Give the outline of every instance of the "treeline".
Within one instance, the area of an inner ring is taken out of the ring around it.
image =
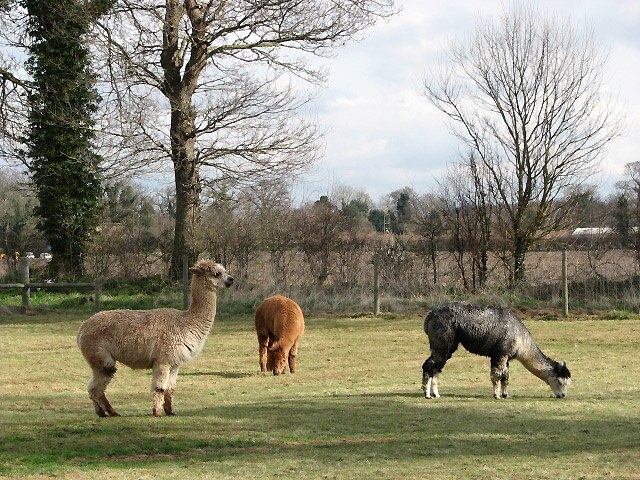
[[[326,71],[312,58],[330,54],[380,19],[396,13],[393,0],[323,1],[310,9],[295,1],[221,3],[210,16],[199,8],[176,8],[175,2],[160,2],[155,16],[143,4],[117,8],[113,1],[79,2],[64,0],[51,12],[37,2],[25,2],[0,12],[0,23],[14,27],[0,30],[0,44],[17,49],[10,63],[0,57],[0,79],[10,87],[0,90],[0,158],[25,169],[36,198],[15,200],[38,215],[37,229],[45,234],[53,256],[49,268],[53,277],[63,273],[106,275],[169,270],[172,281],[181,278],[184,258],[191,264],[204,253],[216,257],[244,276],[259,254],[266,255],[274,275],[286,279],[293,263],[314,284],[350,283],[358,255],[385,263],[397,278],[406,275],[411,258],[430,266],[432,282],[437,284],[440,252],[450,252],[463,289],[483,288],[496,269],[504,271],[504,283],[513,288],[527,282],[527,256],[563,229],[582,225],[613,228],[620,246],[635,248],[638,204],[637,166],[630,166],[629,179],[612,197],[600,198],[596,189],[583,187],[600,165],[606,146],[623,132],[624,118],[601,92],[606,54],[588,31],[572,28],[537,9],[513,6],[494,18],[479,22],[463,41],[454,41],[421,84],[420,93],[450,121],[451,133],[461,141],[460,160],[446,172],[435,191],[424,195],[407,188],[392,193],[375,205],[368,196],[345,187],[305,202],[293,202],[285,184],[320,157],[321,128],[305,113],[315,86],[324,82]],[[4,230],[5,256],[36,249],[37,232],[29,232],[31,219],[8,209]],[[172,172],[174,189],[169,195],[145,194],[137,186],[109,179],[157,170]]]
[[[203,193],[202,227],[196,234],[196,248],[224,264],[246,285],[257,284],[256,264],[261,264],[263,274],[275,285],[290,285],[297,282],[313,285],[360,285],[363,275],[369,275],[371,262],[376,258],[388,266],[383,274],[403,281],[387,284],[411,283],[418,263],[422,284],[442,284],[443,278],[457,277],[455,283],[468,290],[482,289],[495,269],[509,271],[511,249],[510,241],[500,234],[496,213],[492,213],[492,223],[483,226],[486,215],[475,203],[467,201],[448,185],[440,185],[436,192],[422,195],[406,187],[390,193],[376,203],[365,192],[342,186],[318,198],[301,202],[294,201],[289,187],[281,183],[264,182],[247,189],[233,188],[211,190]],[[84,262],[87,273],[100,278],[134,278],[168,274],[171,262],[175,215],[175,200],[170,191],[151,191],[134,182],[110,183],[104,190],[100,205],[101,222],[91,236]],[[553,232],[546,232],[535,239],[535,249],[556,250],[564,248],[620,248],[638,251],[638,192],[633,166],[629,166],[629,181],[620,183],[615,192],[603,198],[594,187],[575,190],[562,201],[572,206]],[[31,251],[37,256],[51,248],[36,227],[34,212],[37,203],[26,179],[6,171],[0,171],[0,250],[8,267],[14,266],[17,257]],[[608,227],[607,233],[578,237],[569,234],[576,227]],[[445,252],[448,259],[447,272],[442,271]]]

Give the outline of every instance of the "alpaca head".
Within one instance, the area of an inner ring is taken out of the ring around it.
[[[232,285],[234,280],[233,277],[228,274],[223,266],[210,260],[200,260],[192,267],[190,269],[191,274],[204,280],[207,289],[211,290],[215,290],[218,288],[224,287],[228,288]]]
[[[564,361],[561,363],[555,362],[553,372],[551,376],[549,377],[548,382],[556,397],[559,398],[564,398],[566,395],[566,391],[568,386],[571,382],[571,374]]]
[[[283,374],[285,370],[287,365],[287,356],[277,341],[269,347],[269,362],[273,367],[273,374],[278,375]]]

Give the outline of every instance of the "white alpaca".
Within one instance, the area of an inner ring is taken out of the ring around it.
[[[218,288],[231,286],[234,280],[221,265],[208,260],[202,260],[190,269],[191,274],[190,303],[187,311],[165,308],[149,310],[115,310],[96,313],[81,326],[77,338],[77,344],[93,372],[88,384],[88,391],[96,412],[101,417],[118,415],[105,396],[105,391],[116,371],[116,361],[135,369],[152,369],[153,416],[161,416],[163,408],[167,415],[174,415],[173,398],[179,367],[197,356],[202,350],[215,318]]]

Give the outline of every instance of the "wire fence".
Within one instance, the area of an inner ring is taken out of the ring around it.
[[[433,256],[426,256],[404,249],[394,248],[376,252],[367,247],[342,252],[332,252],[324,256],[315,256],[296,250],[274,253],[258,251],[239,259],[232,257],[226,259],[225,267],[236,279],[232,297],[257,300],[273,293],[283,293],[305,298],[308,306],[326,310],[372,310],[374,306],[374,289],[382,312],[401,310],[410,304],[432,304],[451,298],[481,298],[495,303],[528,302],[559,307],[563,306],[562,273],[562,250],[529,252],[526,263],[525,280],[517,289],[510,288],[509,268],[500,257],[492,254],[488,256],[486,282],[479,286],[472,260],[450,252],[440,252]],[[566,251],[569,308],[611,309],[640,312],[640,269],[636,251],[621,249],[578,249]],[[87,274],[84,279],[66,279],[70,284],[89,279],[92,284],[108,284],[116,279],[135,280],[154,277],[167,280],[169,264],[159,255],[136,255],[127,251],[124,268],[117,268],[121,258],[86,259]],[[32,282],[44,282],[47,275],[47,261],[31,260]],[[110,264],[108,276],[94,266]],[[0,277],[9,278],[11,271],[5,265]],[[379,260],[377,278],[374,278],[374,257]],[[180,288],[187,290],[184,279]]]

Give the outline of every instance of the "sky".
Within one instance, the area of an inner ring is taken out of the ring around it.
[[[365,191],[376,203],[391,192],[408,186],[420,194],[432,192],[449,165],[460,157],[461,144],[449,131],[445,115],[435,108],[420,92],[420,85],[429,68],[436,63],[451,40],[460,40],[472,32],[479,18],[486,19],[497,18],[506,3],[496,0],[396,0],[401,12],[387,20],[382,20],[365,32],[362,40],[351,43],[336,52],[336,56],[326,61],[330,77],[314,103],[320,125],[326,132],[321,157],[312,169],[304,174],[296,188],[297,194],[303,201],[311,201],[342,186]],[[640,159],[640,0],[538,0],[533,3],[549,14],[569,18],[577,27],[591,27],[598,42],[610,52],[604,75],[607,88],[617,101],[615,106],[626,113],[626,126],[622,135],[609,145],[602,158],[602,168],[590,183],[598,185],[601,194],[606,195],[614,190],[615,183],[624,177],[624,165]]]

